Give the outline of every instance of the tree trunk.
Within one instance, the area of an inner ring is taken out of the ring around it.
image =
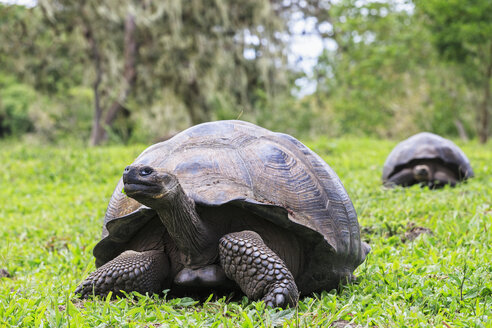
[[[126,101],[134,86],[136,81],[136,64],[137,44],[135,36],[136,28],[134,15],[128,14],[125,20],[124,50],[124,87],[117,100],[112,103],[105,117],[104,124],[107,126],[111,126],[116,118],[118,113],[125,109],[122,104]],[[104,130],[104,141],[107,137],[106,129]]]
[[[469,140],[469,139],[463,124],[459,119],[455,119],[454,122],[454,123],[456,127],[461,140],[465,141],[465,142]]]
[[[96,69],[96,80],[94,84],[94,89],[95,109],[90,142],[93,146],[98,145],[107,140],[108,137],[106,129],[112,125],[119,112],[124,109],[123,104],[126,100],[134,86],[136,81],[136,62],[137,44],[135,36],[136,28],[134,15],[128,14],[125,20],[124,49],[124,84],[123,89],[118,97],[109,107],[107,111],[103,122],[102,120],[103,112],[99,102],[99,92],[98,88],[101,81],[102,71],[100,65],[101,60],[99,55],[95,57],[94,53],[99,54],[96,42],[94,42],[93,58]]]
[[[479,138],[481,143],[486,143],[488,139],[489,129],[489,114],[488,110],[490,103],[491,92],[490,87],[491,87],[490,82],[492,78],[492,44],[491,46],[491,50],[489,55],[490,61],[488,64],[486,72],[484,90],[484,96],[483,101],[480,107],[480,112],[479,117],[480,115],[479,132]]]
[[[102,113],[102,109],[100,105],[99,92],[99,86],[101,81],[101,77],[102,71],[101,73],[100,68],[96,68],[96,76],[97,74],[96,80],[93,85],[94,95],[94,114],[90,139],[90,145],[94,146],[99,144],[102,139],[102,137],[105,132],[103,128],[101,123]]]
[[[193,125],[199,124],[209,120],[209,108],[203,95],[196,79],[194,79],[188,83],[188,87],[185,91],[183,100],[191,121]]]
[[[95,68],[96,77],[93,84],[94,100],[94,114],[90,139],[90,145],[96,145],[101,138],[104,130],[101,124],[102,112],[102,108],[100,102],[100,94],[99,90],[100,84],[102,80],[102,76],[101,57],[98,44],[90,25],[84,18],[82,14],[83,25],[84,29],[84,35],[89,45],[90,51],[90,56]]]

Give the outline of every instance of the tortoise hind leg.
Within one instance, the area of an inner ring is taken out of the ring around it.
[[[445,169],[441,168],[434,173],[433,180],[428,187],[433,188],[440,188],[444,187],[444,185],[448,184],[452,187],[455,187],[458,182],[458,180],[455,176],[455,175],[451,170],[444,168]]]
[[[160,293],[169,283],[169,261],[167,255],[162,251],[155,250],[142,252],[130,251],[124,252],[117,257],[100,267],[89,275],[76,289],[75,293],[80,295],[83,298],[87,298],[94,294],[103,296],[111,292],[114,294],[121,294],[121,291],[127,292],[136,291],[142,293]]]
[[[229,234],[222,237],[220,241],[219,248],[220,261],[228,278],[234,280],[245,294],[251,299],[262,299],[269,307],[277,307],[296,306],[299,297],[299,293],[292,274],[286,266],[283,260],[268,247],[257,233],[252,231],[243,231]]]

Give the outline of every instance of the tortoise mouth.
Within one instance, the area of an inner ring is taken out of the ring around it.
[[[153,181],[149,179],[142,178],[133,174],[124,174],[123,177],[124,189],[126,194],[131,197],[134,195],[151,195],[161,193],[161,186],[157,184]]]
[[[424,181],[429,180],[429,174],[427,173],[421,173],[419,172],[415,174],[415,177],[417,181]]]
[[[148,183],[136,182],[130,182],[126,183],[125,181],[124,186],[125,193],[129,196],[140,195],[150,195],[161,194],[162,192],[161,187],[153,184]]]

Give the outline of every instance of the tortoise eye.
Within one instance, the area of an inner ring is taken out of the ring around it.
[[[145,167],[141,169],[139,173],[140,173],[141,176],[146,176],[151,174],[152,172],[153,174],[153,169],[150,167]]]

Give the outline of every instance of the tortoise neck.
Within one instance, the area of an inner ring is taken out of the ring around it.
[[[165,203],[165,205],[157,209],[158,215],[178,248],[184,256],[183,263],[186,266],[195,266],[204,264],[208,264],[211,259],[207,259],[205,252],[209,243],[207,228],[200,218],[196,210],[194,201],[188,197],[180,185],[177,185],[178,190],[174,197]]]

